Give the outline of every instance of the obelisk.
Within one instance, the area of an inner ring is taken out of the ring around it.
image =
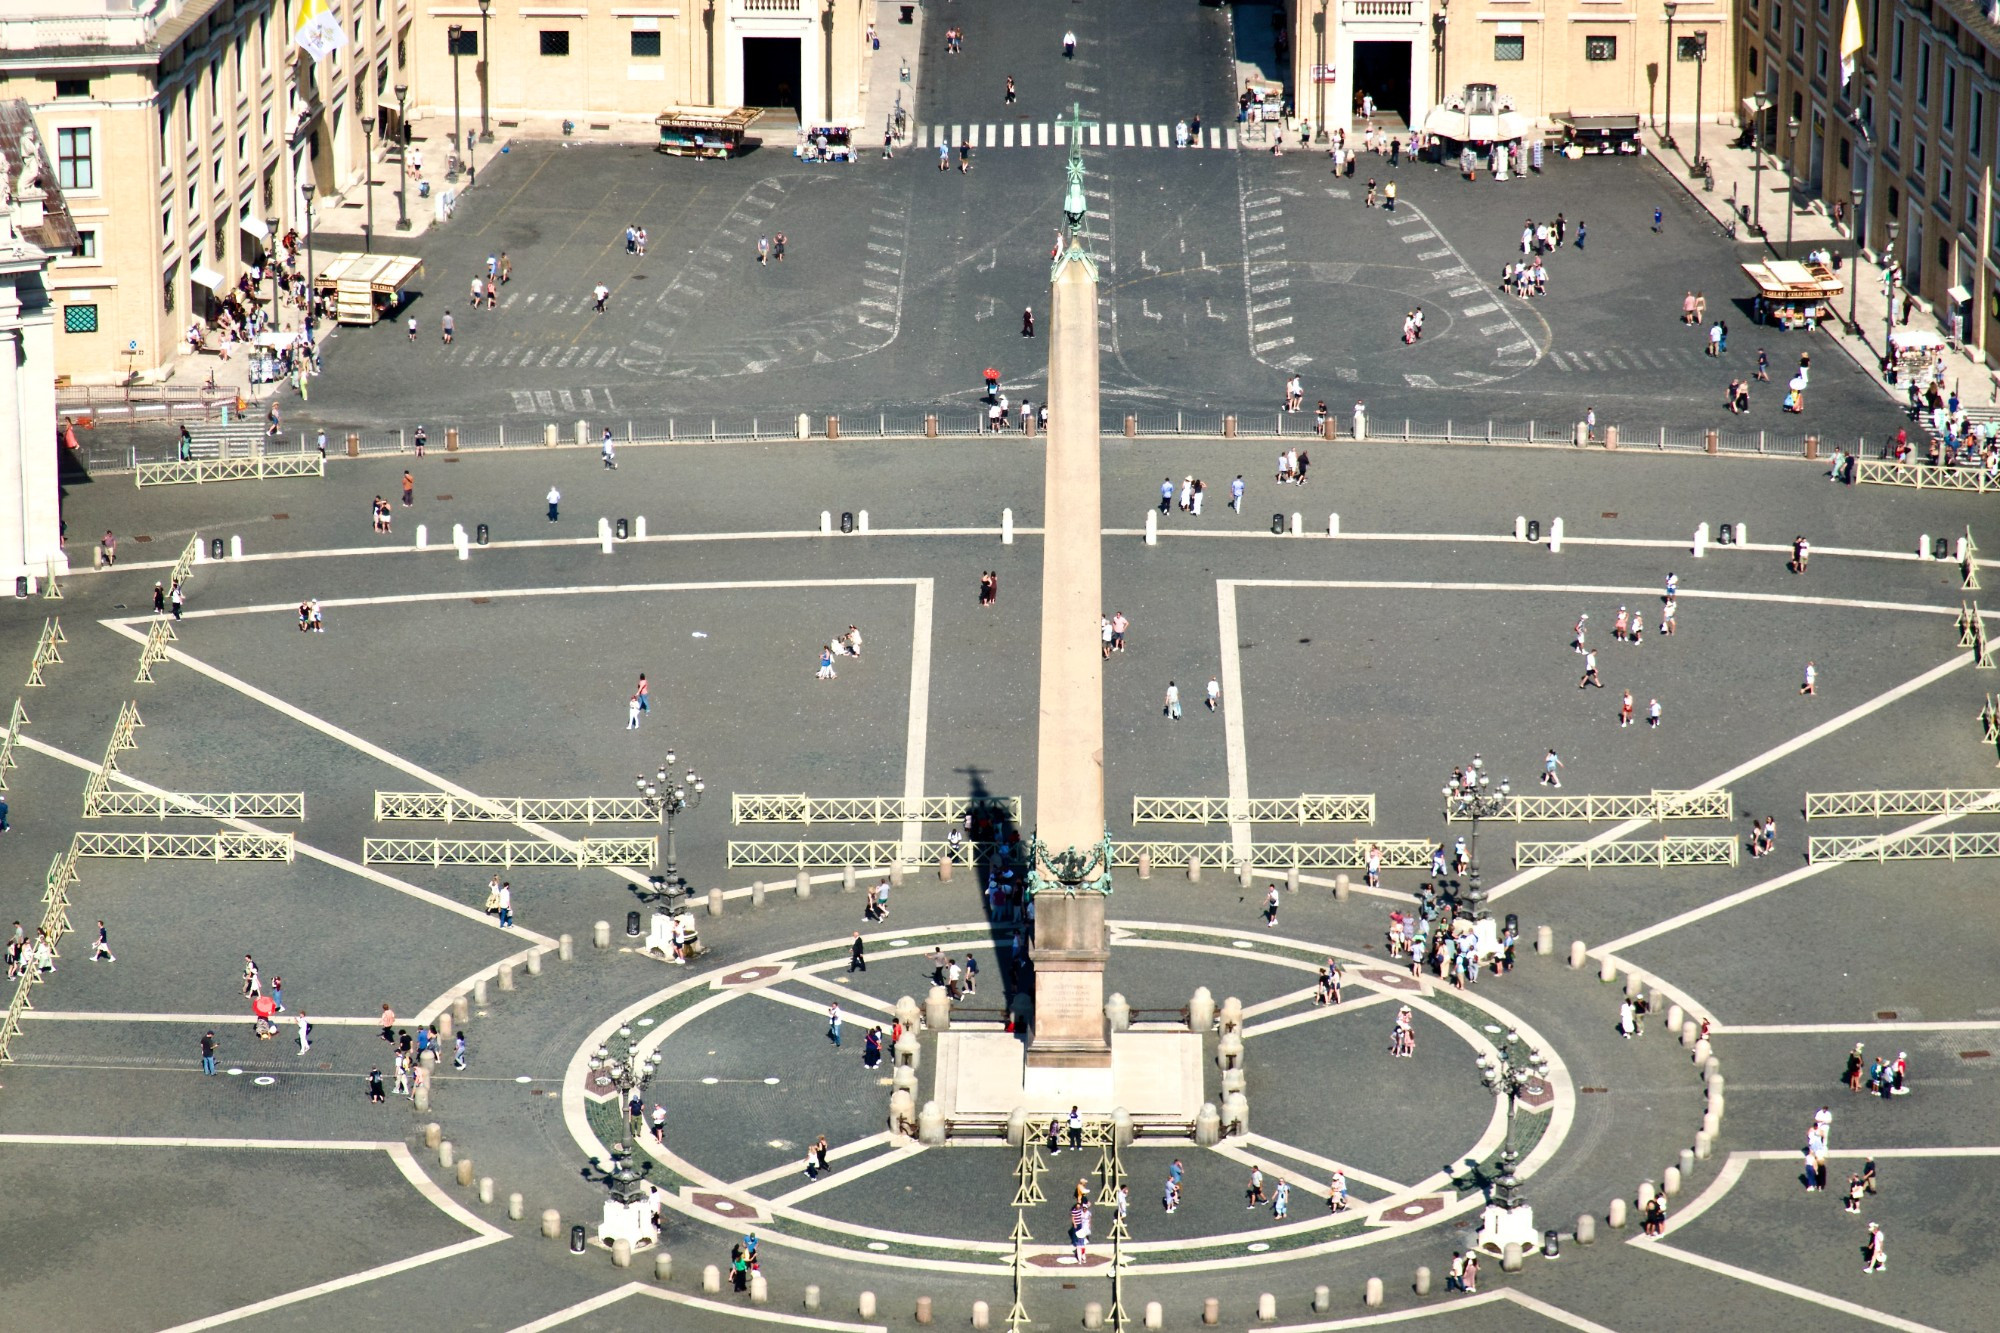
[[[1088,1100],[1093,1089],[1108,1095],[1111,1063],[1104,1012],[1105,904],[1111,885],[1104,800],[1101,555],[1098,298],[1097,269],[1077,235],[1086,214],[1078,115],[1071,119],[1067,245],[1053,264],[1049,320],[1048,432],[1046,440],[1039,729],[1030,884],[1036,914],[1032,953],[1035,977],[1034,1031],[1026,1056],[1028,1088]]]

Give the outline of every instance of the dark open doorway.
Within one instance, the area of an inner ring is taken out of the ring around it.
[[[1356,41],[1353,46],[1353,114],[1360,116],[1362,95],[1370,96],[1378,113],[1393,113],[1407,126],[1412,112],[1411,89],[1411,43],[1406,41]]]
[[[801,40],[797,38],[747,38],[743,38],[743,99],[746,106],[757,108],[785,108],[799,114],[801,106]]]

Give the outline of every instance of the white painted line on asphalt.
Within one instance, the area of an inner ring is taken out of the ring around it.
[[[1317,992],[1317,986],[1300,988],[1242,1008],[1242,1015],[1245,1021],[1313,999]]]
[[[509,1333],[543,1333],[617,1304],[629,1297],[646,1297],[734,1319],[742,1319],[843,1333],[889,1333],[884,1326],[844,1322],[794,1313],[742,1306],[681,1293],[636,1281],[573,1304],[534,1321],[515,1327]]]
[[[773,1206],[787,1207],[889,1167],[900,1165],[924,1149],[913,1140],[898,1137],[891,1150],[837,1172],[827,1172],[817,1179],[769,1200]],[[878,1140],[888,1136],[877,1135]]]
[[[1361,998],[1348,999],[1337,1005],[1317,1006],[1311,1009],[1256,1024],[1246,1024],[1241,1034],[1246,1040],[1303,1025],[1323,1018],[1334,1017],[1355,1010],[1396,999],[1394,992],[1378,992]]]
[[[1905,1333],[1945,1333],[1945,1330],[1875,1310],[1857,1303],[1829,1296],[1802,1286],[1777,1279],[1734,1265],[1694,1254],[1642,1235],[1627,1242],[1645,1251],[1657,1254],[1770,1291]]]
[[[245,1013],[203,1014],[62,1011],[37,1009],[26,1010],[24,1016],[39,1021],[130,1023],[170,1023],[209,1027],[231,1024],[253,1024],[256,1020],[254,1015]],[[311,1015],[309,1021],[314,1028],[325,1026],[345,1026],[368,1027],[379,1024],[379,1016],[331,1016]],[[295,1013],[289,1009],[281,1012],[289,1016]]]
[[[934,612],[934,580],[926,578],[915,581],[908,716],[907,723],[904,797],[907,812],[921,807],[925,791],[929,699],[931,691],[932,649]],[[902,825],[902,859],[908,864],[916,861],[922,838],[922,820],[908,819]]]
[[[1982,1031],[2000,1029],[2000,1020],[1968,1020],[1964,1021],[1932,1021],[1847,1023],[1742,1025],[1713,1023],[1710,1029],[1711,1035],[1749,1036],[1786,1035]]]
[[[1843,861],[1826,861],[1805,865],[1599,946],[1590,952],[1597,956],[1612,955],[1848,863]],[[1857,859],[1864,860],[1871,849],[1926,832],[1965,816],[2000,807],[2000,792],[1956,810],[1932,816],[1872,840]],[[1769,753],[1775,759],[1878,709],[1909,692],[1908,686],[1892,691]],[[1738,769],[1695,790],[1714,790],[1743,775]],[[1763,767],[1763,755],[1740,768]],[[1935,671],[1917,679],[1926,683],[1944,673]],[[1970,659],[1970,654],[1946,666],[1961,666]],[[1630,821],[1639,825],[1651,821]]]
[[[1040,122],[1037,126],[1036,143],[1038,147],[1049,146],[1049,124]]]
[[[836,997],[842,1002],[844,1010],[873,1010],[893,1017],[896,1010],[893,1004],[808,971],[794,970],[787,973],[785,979],[802,983]]]
[[[1253,1133],[1224,1141],[1212,1151],[1251,1166],[1261,1164],[1255,1149],[1276,1156],[1281,1156],[1300,1165],[1307,1166],[1329,1176],[1334,1169],[1341,1169],[1353,1180],[1390,1195],[1402,1194],[1412,1191],[1410,1185],[1310,1152],[1260,1134]]]
[[[1247,769],[1247,744],[1244,721],[1239,622],[1237,604],[1237,582],[1230,580],[1217,580],[1221,688],[1223,692],[1222,708],[1225,734],[1225,754],[1230,812],[1246,816],[1231,821],[1232,858],[1240,863],[1251,856],[1252,828],[1247,816],[1249,809],[1249,777]]]
[[[797,1159],[730,1183],[727,1188],[731,1192],[747,1194],[762,1186],[795,1174],[804,1176],[801,1154]],[[828,1155],[828,1161],[836,1161],[895,1142],[888,1130],[880,1132],[830,1148]]]
[[[773,986],[766,985],[747,988],[735,993],[753,993],[775,1002],[784,1004],[818,1016],[824,1020],[829,1018],[830,1006],[821,1006],[815,1001],[778,990]],[[859,1028],[863,1024],[858,1021],[853,1025]],[[843,1020],[848,1016],[843,1008]]]

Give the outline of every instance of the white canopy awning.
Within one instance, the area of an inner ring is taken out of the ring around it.
[[[225,283],[224,275],[202,264],[190,271],[190,281],[212,291],[220,291]]]
[[[240,224],[241,228],[244,232],[261,241],[269,238],[270,231],[266,223],[252,212],[246,212],[241,219]]]

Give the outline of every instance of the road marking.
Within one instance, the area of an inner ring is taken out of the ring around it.
[[[756,986],[749,989],[751,993],[760,995],[769,1000],[790,1006],[816,1016],[823,1020],[830,1020],[830,1006],[820,1006],[816,1001],[778,990],[771,986]],[[847,1016],[843,1010],[843,1020]]]
[[[2000,1030],[2000,1021],[1968,1020],[1964,1021],[1932,1021],[1851,1023],[1743,1025],[1711,1023],[1711,1035],[1789,1035],[1973,1031]]]
[[[255,1015],[240,1013],[210,1014],[54,1011],[36,1008],[26,1011],[27,1016],[40,1021],[136,1023],[170,1023],[209,1027],[227,1024],[253,1024],[256,1020]],[[348,1026],[369,1027],[379,1023],[379,1016],[342,1016],[334,1017],[314,1015],[309,1018],[312,1026]]]
[[[1343,1001],[1340,1005],[1316,1006],[1312,1009],[1273,1019],[1263,1023],[1246,1025],[1241,1033],[1245,1039],[1277,1032],[1350,1011],[1397,999],[1397,994],[1390,992],[1379,992],[1372,995]]]
[[[889,1333],[884,1326],[842,1322],[811,1316],[738,1305],[684,1294],[635,1281],[575,1303],[532,1322],[515,1327],[509,1333],[543,1333],[615,1305],[629,1297],[646,1297],[734,1319],[744,1319],[843,1333]],[[669,1317],[664,1323],[671,1326],[675,1321]]]
[[[1138,127],[1140,132],[1140,145],[1149,148],[1153,146],[1153,126],[1149,124],[1143,124]],[[1130,134],[1132,126],[1127,125],[1128,144],[1130,141]]]
[[[752,1193],[758,1188],[794,1174],[803,1175],[803,1167],[796,1160],[729,1183],[728,1189],[732,1192],[747,1194]],[[895,1142],[887,1131],[882,1131],[829,1149],[827,1156],[829,1161],[836,1161]]]
[[[1015,126],[1011,124],[1006,124],[1002,126],[1003,132],[1002,146],[1008,148],[1015,147]],[[1025,145],[1025,134],[1024,136],[1024,147]]]
[[[1221,681],[1228,791],[1231,813],[1249,813],[1249,787],[1240,648],[1240,634],[1235,581],[1217,580]],[[1252,827],[1247,818],[1231,821],[1232,859],[1241,863],[1251,857]]]
[[[895,1006],[880,999],[808,971],[794,970],[786,974],[785,979],[800,982],[840,999],[845,1007],[858,1011],[871,1010],[894,1016]],[[843,966],[837,962],[828,966]]]
[[[1403,1182],[1380,1176],[1310,1152],[1261,1134],[1251,1133],[1231,1142],[1259,1148],[1271,1153],[1280,1154],[1300,1164],[1313,1167],[1329,1175],[1336,1169],[1341,1169],[1352,1179],[1370,1187],[1392,1195],[1406,1192],[1412,1188]]]
[[[897,1137],[891,1150],[838,1172],[826,1172],[818,1180],[807,1183],[769,1200],[772,1205],[782,1207],[794,1206],[799,1202],[886,1168],[902,1164],[924,1150],[910,1139]],[[886,1140],[887,1135],[877,1136]]]
[[[1485,303],[1464,309],[1462,313],[1465,317],[1469,318],[1492,313],[1500,308],[1497,303]]]
[[[1036,142],[1037,146],[1049,146],[1049,124],[1040,122],[1037,126]]]

